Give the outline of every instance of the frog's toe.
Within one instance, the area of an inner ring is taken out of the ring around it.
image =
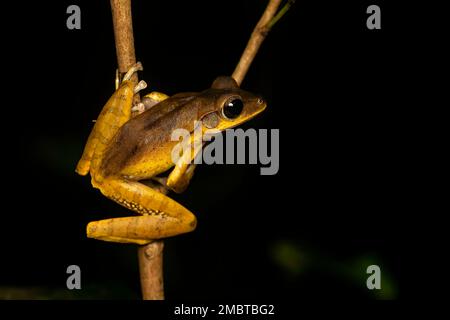
[[[144,112],[146,108],[145,107],[144,103],[140,102],[138,103],[132,107],[131,111],[134,112],[136,112],[140,114],[140,113]]]
[[[145,106],[145,110],[147,110],[151,108],[162,101],[163,101],[170,97],[169,96],[163,93],[154,91],[146,95],[142,98],[142,102],[143,102]]]
[[[136,94],[147,87],[147,83],[143,80],[142,80],[135,86],[134,91],[135,95]]]
[[[143,66],[142,66],[141,62],[137,62],[130,68],[124,76],[122,80],[122,81],[126,81],[130,80],[134,73],[138,72],[136,71],[141,71],[143,70]]]

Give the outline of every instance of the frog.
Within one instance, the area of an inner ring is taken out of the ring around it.
[[[176,129],[183,129],[190,133],[188,140],[191,146],[204,143],[193,132],[200,129],[202,133],[212,130],[220,132],[237,126],[253,118],[265,110],[267,104],[261,96],[242,90],[233,78],[228,76],[218,76],[209,88],[203,91],[180,93],[170,96],[157,92],[153,92],[143,97],[142,102],[137,105],[133,103],[133,96],[147,86],[143,79],[136,85],[132,80],[133,74],[144,69],[139,61],[129,69],[106,104],[95,122],[75,171],[82,176],[90,174],[92,186],[100,191],[104,196],[137,214],[133,216],[112,218],[89,222],[86,229],[87,237],[105,241],[143,245],[162,239],[193,231],[197,224],[196,216],[188,209],[167,195],[169,190],[179,194],[185,191],[193,177],[196,166],[194,159],[199,151],[182,153],[175,164],[173,160],[172,151],[178,141],[173,141],[171,134]],[[132,116],[134,111],[138,111],[136,116]]]

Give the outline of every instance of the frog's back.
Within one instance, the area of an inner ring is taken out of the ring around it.
[[[173,130],[184,127],[184,123],[194,123],[185,117],[189,116],[189,112],[184,112],[183,107],[196,97],[191,93],[189,94],[179,94],[161,102],[139,115],[131,119],[121,127],[109,146],[101,166],[104,176],[118,175],[122,175],[134,180],[139,180],[149,178],[167,170],[174,165],[171,159],[171,151],[178,141],[171,141],[171,134]]]

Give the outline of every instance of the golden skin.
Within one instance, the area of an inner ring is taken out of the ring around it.
[[[142,68],[138,63],[128,74],[104,107],[92,130],[76,170],[78,174],[85,175],[90,171],[92,186],[97,188],[108,198],[141,215],[129,217],[109,219],[91,222],[87,227],[87,237],[108,241],[127,243],[146,244],[153,240],[173,236],[194,230],[196,226],[196,217],[187,209],[169,197],[144,183],[143,180],[154,179],[163,183],[165,188],[178,192],[185,191],[194,173],[195,165],[187,162],[195,157],[194,151],[187,160],[185,153],[175,165],[172,161],[171,154],[178,141],[171,141],[171,135],[174,129],[182,128],[191,132],[190,145],[203,142],[194,140],[194,121],[202,121],[202,132],[212,128],[222,130],[236,126],[250,119],[265,109],[266,103],[259,97],[240,89],[231,77],[220,77],[215,80],[211,88],[199,93],[181,93],[170,97],[157,93],[152,93],[146,96],[154,99],[163,100],[131,119],[132,102],[135,89],[129,79],[132,73]],[[226,118],[223,112],[224,105],[233,99],[240,99],[243,103],[242,112],[234,119]],[[167,179],[155,177],[173,167]]]

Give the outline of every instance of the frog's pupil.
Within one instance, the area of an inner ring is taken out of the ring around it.
[[[242,100],[238,99],[234,99],[230,101],[229,101],[224,105],[223,112],[226,118],[233,119],[240,115],[243,109],[243,104]]]

